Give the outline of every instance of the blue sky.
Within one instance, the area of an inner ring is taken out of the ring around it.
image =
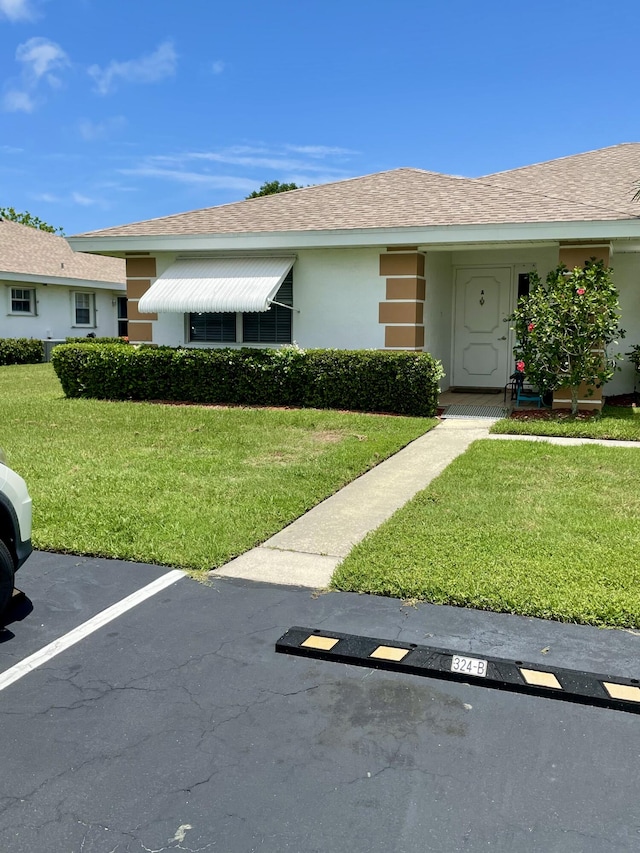
[[[640,8],[636,0],[537,0],[527,3],[497,0],[233,0],[0,0],[0,206],[12,206],[64,227],[67,234],[239,200],[268,180],[313,184],[404,166],[475,176],[640,138],[638,47]]]

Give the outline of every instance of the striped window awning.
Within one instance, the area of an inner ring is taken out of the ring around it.
[[[161,313],[166,312],[181,313],[262,312],[268,310],[274,297],[293,265],[295,257],[259,257],[253,258],[184,259],[178,260],[159,276],[150,288],[139,300],[138,309],[140,313]]]

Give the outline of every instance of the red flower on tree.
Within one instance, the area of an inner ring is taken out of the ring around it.
[[[525,364],[523,360],[518,360],[516,363],[516,368],[518,372],[524,372]]]
[[[533,323],[529,323],[527,328],[529,332],[533,331],[534,327],[535,329],[535,324]]]
[[[536,272],[532,271],[529,278],[529,294],[519,300],[519,306],[509,318],[516,338],[514,358],[525,363],[527,380],[544,393],[562,387],[571,388],[571,410],[574,415],[578,410],[578,390],[582,384],[599,387],[614,377],[621,355],[601,351],[609,344],[615,344],[625,333],[619,328],[620,310],[618,293],[613,281],[611,271],[602,260],[586,260],[582,269],[576,266],[571,271],[562,264],[548,274],[545,287]],[[532,321],[535,325],[534,332],[529,331]],[[581,308],[578,300],[587,301]]]

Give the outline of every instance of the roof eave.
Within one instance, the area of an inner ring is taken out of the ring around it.
[[[318,231],[280,231],[190,235],[104,236],[78,236],[66,238],[75,251],[121,256],[139,252],[232,251],[311,248],[382,247],[397,245],[448,246],[468,244],[530,242],[589,239],[640,238],[640,218],[636,219],[554,222],[484,224],[328,230]]]
[[[80,278],[62,277],[39,275],[0,270],[0,282],[8,281],[13,282],[27,283],[73,287],[126,291],[126,284],[122,282],[114,282]]]

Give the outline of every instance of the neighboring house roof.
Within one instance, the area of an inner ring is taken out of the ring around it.
[[[0,279],[11,279],[18,275],[22,281],[29,276],[54,282],[55,279],[76,281],[109,283],[124,286],[126,278],[125,273],[125,262],[119,259],[94,255],[73,251],[64,237],[0,218]]]
[[[77,237],[129,237],[259,233],[264,232],[348,230],[353,229],[424,227],[455,225],[490,225],[530,223],[611,221],[639,219],[640,205],[631,202],[640,174],[640,143],[631,143],[474,179],[447,175],[411,168],[402,168],[346,180],[86,233]]]

